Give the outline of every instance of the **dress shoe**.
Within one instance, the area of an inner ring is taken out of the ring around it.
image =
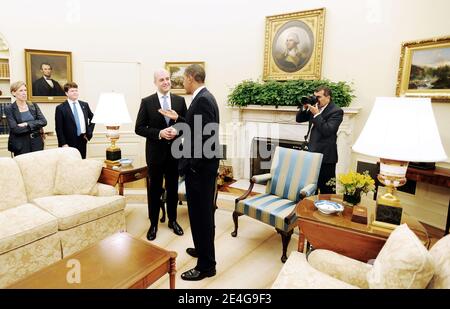
[[[175,221],[172,221],[168,223],[168,227],[173,230],[176,235],[180,236],[184,234],[183,230],[179,224]]]
[[[195,258],[198,258],[198,254],[195,248],[187,248],[186,251],[189,255]]]
[[[216,275],[216,270],[215,268],[211,270],[207,271],[200,271],[194,268],[193,268],[181,274],[181,278],[184,280],[191,281],[196,281],[201,280],[207,277],[212,277]]]
[[[154,240],[156,237],[157,231],[157,227],[153,226],[151,226],[147,233],[147,239],[150,241]]]

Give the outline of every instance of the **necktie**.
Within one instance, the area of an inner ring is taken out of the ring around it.
[[[163,110],[169,110],[170,108],[169,109],[169,104],[167,100],[168,96],[164,95],[163,98]],[[169,117],[165,116],[164,117],[166,121],[167,125],[169,125],[170,119]]]
[[[76,125],[77,129],[77,136],[79,136],[81,135],[81,131],[80,120],[78,114],[78,112],[76,106],[76,102],[74,102],[73,105],[73,112]]]

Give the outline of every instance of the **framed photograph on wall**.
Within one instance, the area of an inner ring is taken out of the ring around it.
[[[72,80],[72,57],[71,52],[59,51],[49,51],[41,50],[25,49],[26,78],[26,82],[28,86],[28,99],[34,102],[50,103],[54,102],[58,103],[64,101],[66,97],[63,88],[64,84]]]
[[[405,42],[402,44],[397,84],[396,91],[397,96],[422,97],[429,97],[436,101],[450,101],[450,36],[445,37],[417,41]]]
[[[269,80],[315,79],[321,79],[321,73],[325,15],[325,8],[291,13],[271,16],[266,17],[265,40],[264,65],[263,80]]]
[[[185,68],[192,64],[198,64],[205,68],[205,62],[200,62],[196,61],[198,62],[166,62],[165,65],[165,69],[170,73],[171,85],[171,91],[176,94],[185,95],[186,93],[183,84]]]

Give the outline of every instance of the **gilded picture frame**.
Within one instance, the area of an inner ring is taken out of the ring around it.
[[[63,51],[36,50],[32,49],[25,49],[25,55],[26,77],[28,100],[40,103],[58,103],[63,102],[66,98],[63,88],[64,84],[72,81],[72,56],[71,52]]]
[[[184,76],[184,72],[187,67],[192,64],[200,64],[205,70],[205,62],[197,61],[190,62],[165,62],[165,69],[170,73],[171,85],[171,92],[175,94],[186,95],[186,92],[183,85]]]
[[[264,80],[282,80],[305,79],[320,79],[321,75],[323,48],[325,19],[325,8],[311,10],[271,16],[266,17],[265,34],[264,64],[263,77]]]
[[[396,91],[396,96],[419,97],[428,97],[435,101],[450,101],[450,36],[442,37],[423,40],[406,42],[402,43]]]

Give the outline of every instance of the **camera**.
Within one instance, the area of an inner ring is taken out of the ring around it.
[[[314,104],[318,103],[318,98],[316,96],[312,95],[313,96],[305,96],[301,98],[301,104],[304,105],[308,104],[312,105],[316,105]]]

